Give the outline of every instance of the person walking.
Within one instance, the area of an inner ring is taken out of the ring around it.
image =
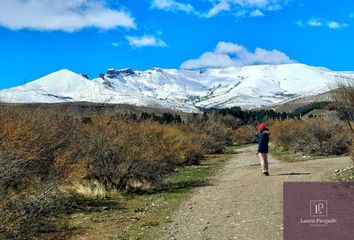
[[[269,138],[270,132],[269,134],[269,129],[267,129],[265,123],[261,123],[258,128],[259,131],[258,136],[258,149],[257,154],[260,160],[262,171],[265,176],[269,176],[268,165],[268,150]]]

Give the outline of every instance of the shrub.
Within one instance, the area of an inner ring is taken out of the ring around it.
[[[349,151],[350,138],[348,136],[345,130],[345,125],[340,121],[336,119],[320,118],[315,118],[304,121],[302,120],[291,120],[280,122],[275,122],[272,126],[273,140],[277,146],[280,146],[297,151],[314,154],[328,155],[335,154],[337,155],[345,153]]]
[[[198,118],[194,118],[187,123],[184,127],[184,132],[191,132],[200,135],[204,136],[202,140],[203,140],[202,147],[207,153],[219,153],[223,151],[226,146],[232,145],[232,133],[231,128],[227,128],[217,121],[207,118],[208,119]]]
[[[271,126],[272,142],[277,146],[279,146],[287,148],[296,148],[297,143],[303,134],[305,126],[305,122],[301,120],[286,120],[284,121],[275,121]]]
[[[145,187],[161,180],[163,176],[173,171],[176,167],[188,164],[198,164],[206,153],[222,151],[225,146],[231,143],[231,129],[224,127],[220,121],[202,119],[189,124],[160,124],[151,120],[139,121],[133,117],[107,113],[95,114],[59,111],[49,107],[37,110],[26,106],[10,106],[0,110],[0,189],[1,193],[0,204],[0,238],[21,239],[41,238],[36,235],[43,222],[49,223],[59,215],[61,203],[65,201],[69,194],[78,194],[95,198],[101,198],[105,196],[107,189],[117,189],[123,191],[133,187]],[[165,115],[166,118],[173,115]]]
[[[254,126],[250,125],[245,125],[247,126],[243,126],[235,130],[233,134],[234,143],[237,144],[241,144],[256,143],[257,141],[257,137],[256,132],[257,134],[257,130]]]
[[[219,123],[220,125],[225,127],[228,128],[236,129],[241,126],[241,119],[235,117],[229,114],[225,115],[217,115],[214,117],[215,121]]]
[[[153,182],[159,181],[164,175],[172,171],[176,166],[191,163],[198,163],[202,156],[202,138],[198,135],[192,133],[184,132],[176,126],[171,126],[163,125],[153,122],[131,123],[118,118],[107,118],[100,117],[92,119],[92,124],[88,125],[84,128],[84,134],[86,139],[88,139],[86,143],[88,164],[88,173],[86,178],[98,180],[108,188],[116,188],[121,190],[125,190],[130,179],[139,180],[147,180]]]
[[[73,122],[69,121],[61,116],[50,112],[34,111],[30,111],[14,107],[0,111],[0,161],[0,190],[2,194],[0,204],[0,236],[4,238],[15,239],[31,239],[36,233],[42,222],[49,216],[55,213],[49,209],[59,197],[58,189],[69,176],[74,165],[72,160],[76,159],[77,152],[72,146],[73,140],[76,136],[74,127],[70,126]]]
[[[353,79],[349,79],[343,78],[338,80],[335,87],[334,85],[334,89],[332,92],[332,99],[336,105],[337,108],[340,114],[342,119],[346,121],[352,134],[354,135],[354,128],[353,124],[354,118],[354,86]]]
[[[347,134],[346,135],[344,124],[338,120],[325,118],[318,119],[312,119],[307,122],[307,135],[310,140],[313,144],[309,144],[310,150],[313,152],[318,152],[324,154],[335,154],[337,155],[345,153],[349,151],[349,147],[350,141]]]

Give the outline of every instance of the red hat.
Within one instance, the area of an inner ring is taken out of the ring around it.
[[[266,127],[265,123],[261,123],[258,128],[260,130],[258,131],[263,131]]]

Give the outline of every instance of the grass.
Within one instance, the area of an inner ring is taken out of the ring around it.
[[[78,210],[63,216],[62,221],[63,226],[71,231],[71,235],[66,238],[72,240],[85,239],[89,240],[94,239],[132,239],[149,240],[158,239],[164,229],[173,219],[173,213],[177,210],[181,203],[188,199],[192,194],[196,187],[204,186],[211,183],[212,176],[232,157],[232,153],[241,147],[229,147],[225,154],[213,155],[209,155],[199,166],[190,166],[177,169],[173,174],[165,178],[163,182],[155,188],[153,192],[123,194],[118,192],[111,192],[107,198],[95,201],[87,202],[78,199],[71,202]],[[42,238],[49,238],[49,233]]]
[[[237,145],[228,147],[224,150],[224,154],[232,154],[237,153],[237,151],[243,148],[255,145],[255,143],[249,143],[251,144]]]
[[[333,173],[329,177],[330,180],[342,182],[354,182],[354,167],[352,166],[353,167],[349,167],[342,169],[338,169]]]
[[[269,150],[269,154],[270,154],[277,158],[278,160],[286,162],[297,162],[301,161],[314,160],[324,158],[328,158],[337,157],[339,156],[326,156],[306,155],[306,157],[303,155],[299,153],[279,147],[270,147]],[[335,171],[331,173],[326,174],[323,178],[324,181],[347,182],[354,182],[354,167],[352,166],[353,167],[349,167],[342,169],[338,169]],[[345,154],[344,156],[348,155],[349,154]]]
[[[296,162],[303,161],[321,159],[319,158],[327,157],[325,158],[332,157],[330,156],[326,156],[312,155],[296,152],[282,147],[278,147],[272,146],[269,149],[269,154],[274,156],[277,159],[281,161],[288,162]],[[331,156],[333,157],[337,157],[338,156]]]
[[[350,154],[349,153],[341,155],[317,155],[301,153],[297,152],[281,147],[270,146],[269,150],[269,154],[274,156],[277,159],[281,161],[288,162],[298,162],[302,161],[315,160],[325,158],[335,158],[339,156],[347,156]]]
[[[269,154],[274,156],[277,159],[281,161],[288,162],[295,162],[305,160],[307,160],[307,158],[305,158],[300,154],[290,150],[280,147],[270,147],[269,150]]]

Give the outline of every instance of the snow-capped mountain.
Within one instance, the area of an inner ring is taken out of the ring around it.
[[[318,95],[333,88],[337,80],[342,78],[354,80],[354,72],[337,72],[324,68],[310,66],[302,64],[284,64],[280,65],[261,65],[199,70],[186,70],[153,68],[145,71],[134,71],[130,69],[117,70],[110,69],[98,78],[90,80],[79,74],[74,73],[68,70],[61,70],[24,85],[0,91],[0,101],[6,102],[25,103],[41,102],[46,103],[83,101],[92,102],[129,104],[139,106],[161,107],[191,112],[196,111],[200,108],[209,108],[214,107],[219,108],[237,106],[248,108],[267,106],[267,107],[282,103],[301,97]]]

